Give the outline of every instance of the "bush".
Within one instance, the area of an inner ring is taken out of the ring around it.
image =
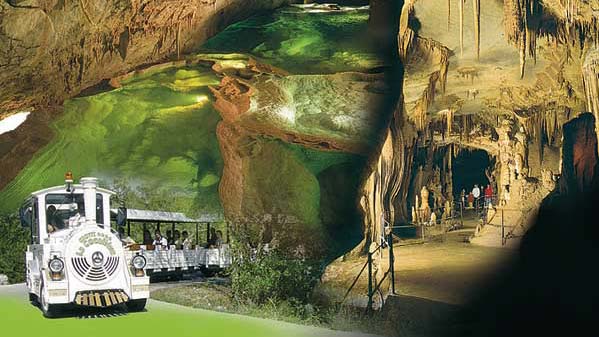
[[[233,294],[238,301],[260,304],[275,301],[287,301],[303,303],[307,303],[310,294],[319,276],[320,272],[317,263],[297,258],[290,258],[276,252],[271,251],[262,253],[252,259],[235,259],[231,271],[231,278]]]
[[[19,218],[15,215],[0,217],[0,274],[7,275],[10,283],[16,283],[25,281],[25,253],[30,236],[28,229],[23,229],[20,225]]]

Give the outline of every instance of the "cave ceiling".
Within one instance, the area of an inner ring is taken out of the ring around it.
[[[414,0],[405,2],[400,37],[400,50],[405,62],[404,96],[407,115],[420,130],[426,129],[431,120],[446,118],[448,113],[454,118],[465,115],[471,115],[490,124],[505,118],[524,120],[536,113],[555,112],[556,126],[560,125],[586,109],[587,103],[581,69],[590,50],[595,49],[596,31],[596,20],[599,13],[599,1],[519,0],[466,0],[461,4],[456,0]]]

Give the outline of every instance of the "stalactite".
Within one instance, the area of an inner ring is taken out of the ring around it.
[[[460,56],[463,56],[463,52],[464,40],[463,42],[464,36],[464,0],[458,0],[459,14],[459,24],[460,44]]]
[[[425,131],[428,125],[428,121],[427,116],[428,110],[434,99],[434,96],[436,85],[439,79],[439,71],[436,71],[429,76],[429,82],[423,93],[421,97],[414,108],[414,114],[415,118],[414,122],[418,131]]]
[[[480,56],[480,0],[472,0],[473,2],[474,27],[475,37],[475,39],[476,59],[479,60]]]
[[[181,22],[178,22],[177,26],[176,41],[177,59],[178,61],[180,58],[180,42],[181,26]]]
[[[454,111],[450,109],[448,109],[446,113],[446,133],[447,137],[450,137],[452,132],[452,127],[453,121]]]
[[[518,46],[520,66],[520,77],[523,79],[527,53],[536,61],[536,48],[537,30],[540,22],[538,10],[539,4],[538,0],[504,0],[504,24],[507,41]]]
[[[411,28],[409,25],[410,21],[410,17],[413,15],[414,9],[413,0],[409,1],[411,2],[406,2],[403,7],[400,17],[399,33],[398,38],[398,42],[399,56],[402,61],[406,64],[408,60],[408,56],[414,45],[417,39],[417,35]]]
[[[520,76],[521,80],[524,77],[526,61],[526,55],[527,37],[526,30],[527,32],[526,28],[521,34],[519,38],[519,54],[520,72]]]
[[[586,99],[586,106],[588,111],[592,112],[595,118],[596,133],[599,140],[599,49],[592,50],[594,51],[589,51],[585,58],[583,65],[583,83]]]
[[[543,130],[542,132],[543,124],[543,114],[541,113],[535,113],[534,116],[535,126],[534,124],[535,132],[535,142],[537,146],[538,154],[539,165],[543,166],[542,165],[543,159]]]
[[[447,21],[447,27],[448,31],[450,30],[451,18],[451,0],[447,0],[447,8],[448,12]]]

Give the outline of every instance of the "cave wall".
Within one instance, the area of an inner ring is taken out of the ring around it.
[[[583,193],[591,191],[596,187],[599,175],[599,159],[597,153],[597,137],[595,131],[595,119],[592,114],[588,113],[581,115],[573,120],[564,125],[564,136],[562,152],[562,169],[560,181],[560,193],[565,194],[572,194]]]
[[[140,66],[171,58],[179,58],[230,24],[263,10],[275,8],[289,2],[285,0],[229,0],[225,1],[209,0],[120,0],[98,1],[82,0],[76,1],[54,0],[13,0],[0,2],[0,88],[0,118],[20,109],[61,104],[64,99],[75,95],[83,89]]]

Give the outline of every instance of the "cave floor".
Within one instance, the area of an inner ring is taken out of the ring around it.
[[[467,229],[449,232],[444,242],[435,242],[416,245],[409,245],[395,248],[396,264],[396,280],[400,294],[452,304],[463,304],[470,300],[474,290],[485,285],[485,281],[493,277],[510,258],[514,256],[515,251],[510,249],[479,246],[467,243],[464,239],[470,235],[473,230]]]
[[[490,247],[474,245],[468,242],[469,237],[473,234],[478,222],[478,218],[473,210],[466,210],[464,214],[464,226],[458,230],[450,231],[441,239],[418,244],[411,244],[410,240],[400,241],[400,245],[395,247],[396,267],[396,283],[400,294],[451,304],[460,305],[469,301],[474,290],[485,285],[485,281],[499,271],[503,265],[513,257],[516,251],[511,249]],[[383,264],[384,269],[388,265]],[[388,260],[384,256],[384,261]]]
[[[475,217],[465,218],[465,227],[448,233],[443,241],[401,246],[394,249],[396,260],[396,283],[399,296],[389,297],[386,304],[390,326],[387,330],[389,335],[412,336],[440,336],[459,326],[460,311],[468,301],[475,299],[479,290],[484,289],[493,278],[500,275],[502,268],[518,251],[510,249],[480,246],[468,243],[466,239],[472,234],[477,223]]]

